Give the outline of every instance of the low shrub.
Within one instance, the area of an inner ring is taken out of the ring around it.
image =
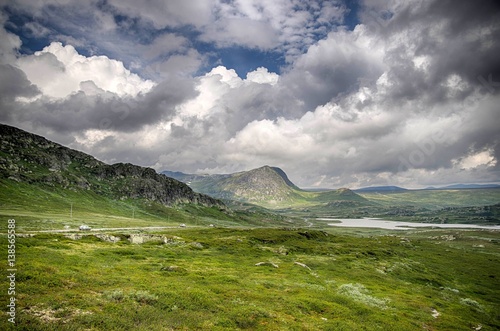
[[[338,292],[343,295],[347,296],[354,300],[365,304],[374,307],[385,309],[387,308],[387,299],[381,299],[371,296],[366,288],[361,284],[354,284],[350,283],[348,284],[344,284],[339,287]]]

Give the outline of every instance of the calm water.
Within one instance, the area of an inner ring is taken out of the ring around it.
[[[339,223],[329,223],[330,226],[347,227],[374,228],[397,230],[409,230],[421,227],[444,228],[456,228],[479,229],[489,229],[500,230],[500,226],[485,226],[470,224],[439,224],[421,223],[407,222],[391,221],[373,218],[353,219],[320,218],[317,220],[328,221],[334,221]]]

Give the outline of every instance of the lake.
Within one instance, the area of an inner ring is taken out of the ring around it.
[[[500,225],[485,226],[472,224],[441,224],[425,223],[409,222],[391,221],[375,218],[351,219],[323,218],[318,218],[318,220],[327,221],[336,221],[336,223],[327,223],[331,226],[344,227],[371,228],[375,228],[395,230],[410,230],[423,227],[430,228],[451,228],[474,229],[483,229],[500,230]]]

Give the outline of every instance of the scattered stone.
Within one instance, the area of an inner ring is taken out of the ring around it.
[[[69,239],[74,240],[79,240],[83,238],[83,235],[79,234],[65,234],[64,236]]]
[[[158,235],[138,234],[130,234],[129,241],[134,244],[142,244],[146,242],[155,241],[159,243],[166,243],[165,241],[166,237]]]
[[[309,270],[310,270],[312,269],[305,264],[299,262],[295,262],[293,263]]]
[[[179,267],[177,266],[170,266],[166,267],[162,267],[161,270],[164,271],[175,271],[179,269]]]
[[[441,290],[444,290],[449,291],[454,293],[458,293],[461,292],[457,289],[452,288],[448,287],[440,287]]]
[[[40,308],[36,306],[32,306],[34,307],[30,307],[27,309],[25,311],[32,315],[37,317],[41,320],[45,322],[51,322],[60,320],[62,318],[55,317],[56,311],[52,309],[48,308]]]
[[[432,309],[432,315],[435,319],[436,318],[440,316],[440,314],[436,309]]]
[[[286,247],[282,246],[280,246],[277,251],[278,254],[283,255],[288,255],[288,251]]]
[[[201,243],[197,242],[192,242],[190,245],[195,248],[199,249],[203,249],[204,247]]]
[[[90,311],[85,311],[78,308],[74,309],[65,309],[67,308],[60,309],[56,309],[46,308],[35,306],[24,309],[25,312],[38,318],[42,321],[47,323],[52,322],[57,322],[62,320],[62,323],[67,323],[71,319],[80,316],[89,315],[94,314]],[[56,317],[62,312],[66,312],[65,317]]]
[[[269,265],[275,267],[273,268],[278,268],[278,265],[272,262],[258,262],[260,263],[256,263],[255,266],[265,266]]]
[[[133,244],[140,244],[144,243],[144,237],[143,235],[131,234],[128,240]]]
[[[112,235],[102,234],[94,234],[95,237],[107,242],[110,242],[115,243],[121,240],[120,238]]]
[[[22,181],[18,178],[14,176],[9,176],[8,179],[18,182],[20,182]]]
[[[165,266],[160,268],[160,271],[173,272],[183,273],[187,271],[186,270],[180,267],[175,265],[170,265],[172,266]]]
[[[184,244],[185,243],[183,239],[180,237],[174,236],[171,238],[167,237],[163,237],[163,243],[166,244],[171,245],[175,245]]]
[[[28,234],[16,233],[16,237],[19,238],[30,238],[35,236],[35,234]]]

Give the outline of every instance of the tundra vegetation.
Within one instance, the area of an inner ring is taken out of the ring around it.
[[[348,189],[320,192],[303,191],[292,184],[281,169],[267,167],[217,179],[222,196],[211,197],[195,192],[187,185],[148,169],[128,164],[107,165],[85,154],[64,147],[12,127],[2,126],[0,150],[0,233],[1,244],[0,257],[7,267],[9,220],[15,219],[15,323],[10,323],[7,304],[13,296],[8,290],[14,278],[0,277],[0,300],[3,306],[0,330],[388,330],[500,330],[500,235],[496,230],[432,229],[432,223],[468,222],[491,225],[499,223],[499,190],[406,191],[389,193],[366,192],[358,194]],[[416,230],[348,229],[331,227],[319,217],[379,216],[392,219],[428,222],[430,227]],[[234,198],[224,203],[217,198]],[[84,224],[91,230],[78,230]]]
[[[497,230],[449,230],[423,229],[407,231],[393,231],[377,229],[345,229],[329,227],[326,221],[279,215],[257,209],[228,212],[215,207],[180,205],[168,207],[145,200],[112,200],[69,191],[64,195],[48,190],[42,194],[35,189],[23,190],[25,199],[32,202],[28,209],[13,186],[3,185],[14,194],[3,201],[2,219],[15,218],[19,235],[16,241],[17,268],[16,281],[17,314],[15,327],[8,322],[6,313],[0,321],[0,329],[25,330],[279,330],[376,330],[383,328],[390,330],[495,330],[500,328],[500,239]],[[89,224],[93,231],[78,231],[79,224]],[[9,302],[7,291],[1,291],[0,302]],[[8,278],[2,278],[0,288],[8,289]],[[94,229],[112,227],[129,229],[98,231]],[[148,230],[142,227],[166,226],[171,228]],[[63,233],[40,233],[48,230],[67,230]],[[0,258],[7,261],[7,252],[0,250]],[[2,232],[6,232],[6,222],[2,222]],[[70,201],[75,201],[70,211]]]
[[[0,321],[0,328],[4,330],[272,330],[468,330],[476,328],[483,330],[496,330],[500,328],[500,243],[497,232],[482,230],[427,230],[396,232],[363,229],[349,230],[330,228],[322,230],[298,228],[228,228],[187,226],[148,233],[142,232],[135,234],[167,239],[134,244],[130,240],[130,231],[117,231],[112,234],[120,241],[110,242],[86,232],[78,239],[66,234],[38,233],[31,237],[17,237],[17,308],[16,327],[9,324],[6,314]],[[7,293],[2,290],[1,301],[8,302]],[[4,290],[9,285],[4,277],[0,285]],[[3,249],[1,259],[7,260]]]

